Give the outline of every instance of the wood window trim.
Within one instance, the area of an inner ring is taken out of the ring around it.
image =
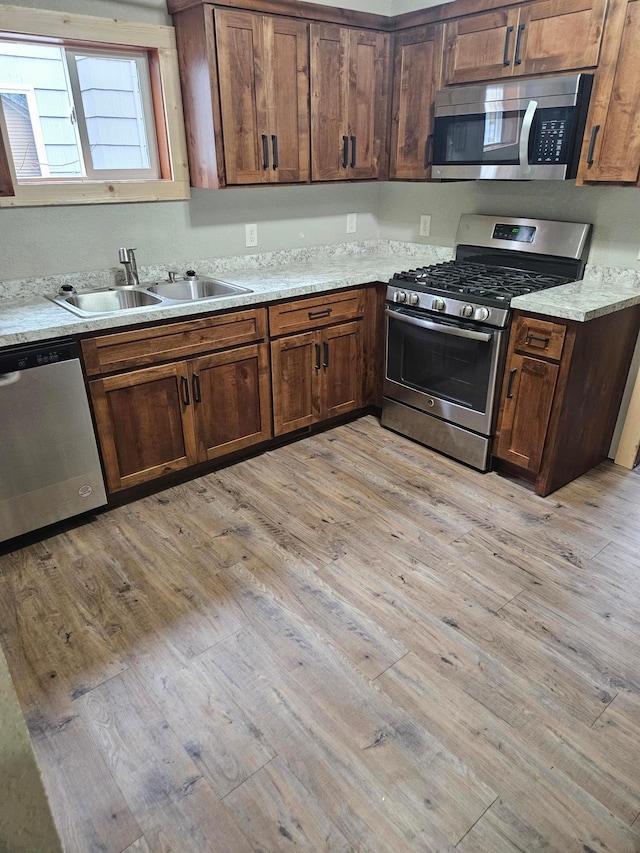
[[[10,155],[2,150],[8,135],[4,116],[0,104],[0,163],[3,153],[8,161],[13,193],[3,195],[0,187],[0,207],[12,207],[178,200],[190,198],[190,185],[175,33],[174,27],[146,24],[22,7],[0,5],[0,32],[21,35],[60,39],[67,43],[100,47],[134,47],[148,52],[153,94],[153,105],[156,122],[161,173],[168,176],[155,180],[105,180],[21,185],[17,180]]]

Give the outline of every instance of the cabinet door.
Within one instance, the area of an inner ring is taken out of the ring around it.
[[[358,321],[326,329],[322,333],[322,366],[321,419],[331,418],[362,407],[363,374],[362,369],[362,324]]]
[[[194,410],[199,461],[205,461],[230,453],[271,438],[271,398],[267,344],[260,344],[200,357],[190,362],[191,390]]]
[[[321,418],[319,394],[320,388],[319,376],[321,369],[321,340],[318,332],[309,332],[290,336],[271,343],[274,426],[275,436],[313,424]]]
[[[540,467],[558,374],[559,366],[537,359],[513,354],[507,366],[505,377],[505,397],[500,421],[496,457],[536,474]]]
[[[196,462],[196,445],[186,361],[163,366],[151,367],[117,376],[90,381],[89,385],[109,491],[113,492],[149,481],[171,472],[182,470]]]
[[[431,173],[431,156],[433,124],[433,104],[435,92],[439,84],[442,48],[442,27],[429,26],[399,34],[395,43],[394,72],[393,110],[391,132],[391,150],[390,177],[397,179],[427,179]]]
[[[630,0],[623,9],[613,10],[607,24],[607,33],[597,85],[593,97],[578,179],[579,183],[604,182],[637,183],[640,172],[640,48],[640,0]]]
[[[311,138],[312,180],[338,180],[347,178],[349,158],[349,136],[348,113],[349,83],[348,74],[349,30],[334,25],[311,24]]]
[[[269,120],[267,108],[267,91],[263,68],[264,46],[263,19],[261,15],[225,9],[215,9],[215,15],[221,108],[224,143],[224,154],[227,184],[252,184],[268,182],[270,178],[269,167],[270,157]]]
[[[282,18],[264,16],[266,58],[264,71],[268,84],[268,131],[270,147],[270,167],[268,171],[270,182],[306,182],[309,178],[309,111],[308,26],[305,22]]]
[[[598,65],[604,20],[607,4],[606,0],[543,0],[522,7],[519,25],[520,51],[514,60],[514,74],[524,75],[592,68]]]
[[[379,176],[384,163],[388,97],[389,35],[366,31],[352,30],[349,34],[349,92],[348,105],[349,127],[349,165],[347,170],[349,179],[375,179]]]
[[[499,10],[471,16],[447,23],[445,27],[445,63],[444,80],[447,85],[476,81],[491,80],[512,75],[518,23],[518,8]]]

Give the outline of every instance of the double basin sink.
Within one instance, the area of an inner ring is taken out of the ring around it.
[[[150,308],[189,302],[214,299],[244,293],[251,293],[250,289],[212,278],[198,278],[143,284],[135,286],[124,286],[105,288],[82,292],[61,293],[54,297],[49,297],[53,302],[82,317],[88,317],[101,314],[109,314],[143,307]]]

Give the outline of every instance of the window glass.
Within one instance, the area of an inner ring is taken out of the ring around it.
[[[147,56],[143,53],[124,54],[120,51],[77,51],[59,46],[0,40],[0,93],[18,182],[38,180],[158,178],[159,174],[156,137]]]

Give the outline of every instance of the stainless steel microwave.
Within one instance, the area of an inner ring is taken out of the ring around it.
[[[576,177],[593,79],[591,74],[574,74],[552,77],[516,80],[509,79],[478,85],[453,87],[436,92],[432,174],[433,178],[452,179],[531,180],[561,180]]]

